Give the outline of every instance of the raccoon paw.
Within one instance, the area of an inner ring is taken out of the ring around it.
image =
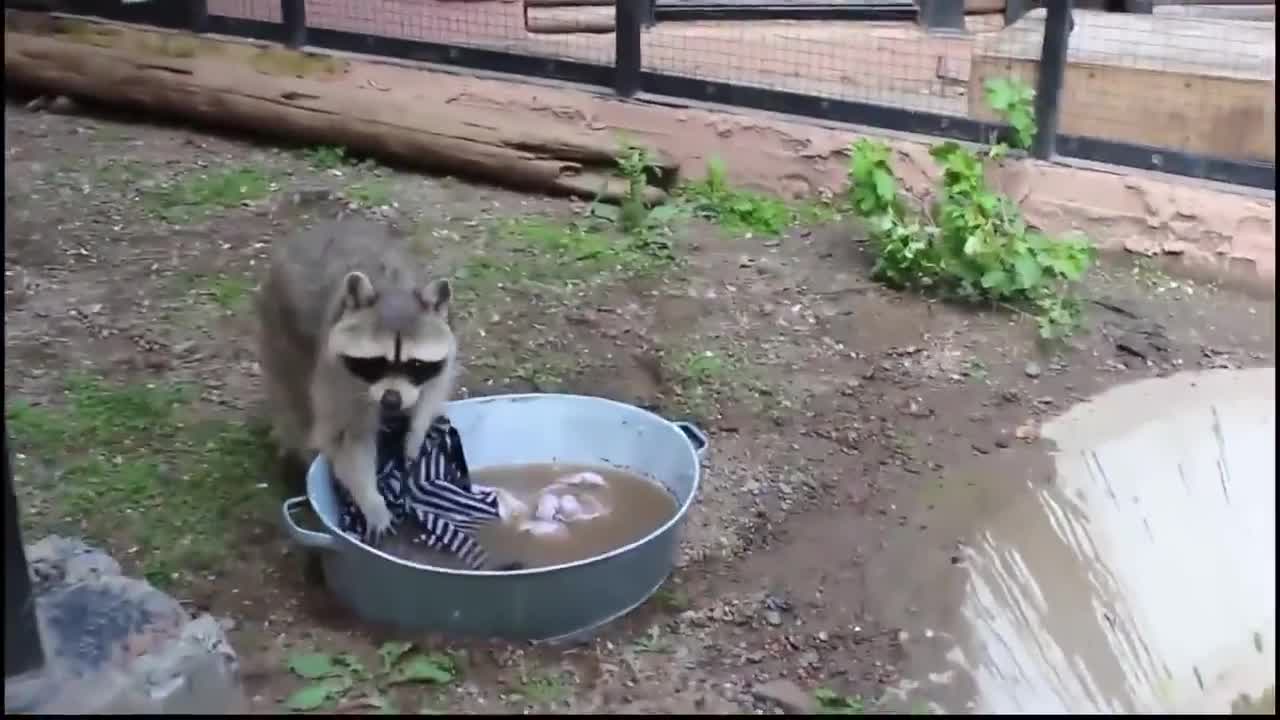
[[[374,546],[379,545],[393,530],[395,524],[393,515],[384,502],[379,502],[373,507],[366,509],[362,509],[365,521],[364,543]]]

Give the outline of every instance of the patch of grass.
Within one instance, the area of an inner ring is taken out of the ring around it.
[[[690,598],[686,592],[677,588],[671,588],[664,586],[655,593],[653,598],[658,607],[669,613],[678,613],[689,609],[692,605]]]
[[[348,186],[343,192],[344,196],[354,204],[367,208],[373,208],[394,206],[390,181],[378,178],[354,183]]]
[[[257,500],[259,492],[254,483],[271,457],[265,429],[218,420],[192,420],[187,411],[191,392],[185,387],[146,385],[115,386],[93,378],[75,377],[68,381],[65,405],[36,407],[18,400],[7,412],[8,425],[27,463],[41,463],[54,469],[54,481],[37,489],[57,516],[43,519],[51,525],[83,529],[92,537],[137,556],[146,578],[159,585],[169,585],[184,574],[216,570],[225,553],[226,539]]]
[[[724,405],[730,402],[745,402],[760,404],[762,396],[772,394],[761,380],[731,352],[723,350],[698,350],[684,353],[675,358],[671,365],[674,383],[683,410],[698,419],[709,420],[716,418]]]
[[[542,673],[525,679],[521,685],[521,693],[527,702],[535,705],[548,706],[562,702],[570,696],[570,682],[566,674],[562,673]]]
[[[141,162],[129,159],[108,159],[104,164],[95,166],[93,171],[95,183],[108,186],[125,193],[130,193],[140,180],[145,177],[147,170]],[[100,138],[106,130],[99,131]]]
[[[814,697],[817,702],[817,714],[863,714],[865,710],[864,703],[860,696],[844,696],[825,688],[820,688],[814,692]]]
[[[125,141],[129,137],[123,128],[115,126],[98,126],[94,132],[94,139],[100,142],[107,143],[117,143]],[[108,160],[108,167],[117,163],[129,165],[139,165],[141,164],[131,160],[118,161]]]
[[[484,375],[496,383],[519,381],[526,383],[536,392],[560,392],[565,390],[576,368],[573,358],[554,349],[541,347],[518,346],[509,348],[504,352],[488,353],[486,357],[479,357],[469,362],[471,366],[484,369]]]
[[[687,184],[682,189],[682,199],[691,205],[695,213],[717,223],[731,232],[770,236],[779,236],[796,221],[796,214],[788,204],[778,198],[731,187],[727,179],[727,170],[723,162],[718,159],[708,161],[706,176],[702,180]]]
[[[714,158],[707,163],[707,171],[703,179],[683,185],[678,192],[680,201],[691,209],[694,214],[716,223],[731,233],[777,238],[794,225],[822,225],[840,218],[840,210],[828,201],[810,201],[789,203],[778,197],[732,187],[728,182],[726,165],[720,160]]]
[[[649,628],[648,632],[634,643],[635,650],[640,653],[657,654],[670,654],[673,650],[670,638],[662,633],[662,627],[655,625]]]
[[[243,307],[247,302],[254,287],[253,281],[246,276],[223,273],[206,274],[189,273],[184,276],[192,291],[199,295],[207,298],[213,303],[225,311],[232,311]]]
[[[333,170],[353,164],[352,160],[347,156],[346,148],[341,146],[318,146],[304,150],[302,154],[305,161],[314,169],[321,171]]]
[[[321,652],[298,652],[290,655],[286,662],[287,670],[307,683],[282,701],[285,709],[303,712],[331,708],[339,703],[376,710],[383,714],[400,714],[389,692],[394,686],[418,683],[432,685],[445,685],[453,682],[458,673],[452,657],[438,653],[411,652],[414,646],[407,642],[387,642],[378,649],[379,663],[370,671],[360,659],[351,654],[336,654]]]
[[[589,284],[660,274],[678,263],[670,244],[653,244],[649,238],[618,233],[585,220],[565,222],[546,217],[532,216],[526,218],[502,220],[491,228],[484,252],[472,256],[458,272],[458,293],[464,298],[479,296],[502,289],[521,289],[565,293]]]
[[[170,223],[183,224],[203,217],[220,209],[234,208],[266,198],[278,188],[274,176],[260,169],[249,167],[238,167],[218,171],[189,173],[144,194],[144,201],[151,211]]]

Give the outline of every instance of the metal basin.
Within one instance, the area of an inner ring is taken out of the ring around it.
[[[674,565],[682,522],[696,494],[700,479],[700,461],[707,445],[705,434],[689,423],[671,422],[645,410],[598,397],[523,393],[450,402],[446,412],[463,437],[469,466],[474,469],[534,463],[572,463],[614,467],[660,482],[675,496],[676,516],[640,540],[607,553],[568,564],[510,572],[455,570],[410,562],[369,547],[343,534],[337,527],[338,512],[328,460],[318,457],[307,472],[307,495],[285,501],[283,511],[286,527],[297,543],[321,552],[326,585],[361,618],[409,629],[447,632],[458,635],[545,641],[581,636],[639,606],[663,583]],[[326,531],[304,530],[292,518],[294,510],[308,500]]]

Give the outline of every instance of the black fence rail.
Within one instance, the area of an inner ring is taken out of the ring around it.
[[[114,20],[417,61],[599,86],[623,97],[687,99],[980,143],[1011,137],[1003,115],[992,108],[987,94],[993,82],[1033,89],[1037,131],[1031,153],[1041,159],[1074,158],[1274,190],[1274,4],[1269,20],[1259,3],[1237,0],[1241,12],[1212,14],[1192,0],[1120,1],[1006,0],[1003,12],[966,16],[960,0],[869,1],[806,0],[292,0],[56,0],[56,10]]]

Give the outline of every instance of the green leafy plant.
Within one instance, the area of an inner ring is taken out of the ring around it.
[[[354,163],[353,159],[348,157],[346,148],[342,146],[317,146],[303,150],[303,157],[314,169],[324,171],[337,169]]]
[[[708,161],[706,175],[702,180],[685,185],[682,189],[683,198],[696,214],[713,221],[732,231],[768,236],[779,236],[798,219],[796,211],[781,199],[731,187],[727,180],[727,170],[723,162],[716,157]]]
[[[862,700],[859,696],[848,697],[826,688],[821,688],[814,691],[814,698],[817,704],[817,714],[863,714],[865,708]]]
[[[1083,277],[1094,258],[1095,250],[1085,237],[1051,238],[1029,226],[1015,203],[987,186],[982,157],[952,141],[935,146],[930,153],[943,170],[941,188],[932,206],[909,207],[900,197],[898,181],[889,163],[890,151],[884,144],[863,139],[852,145],[849,175],[851,203],[855,212],[867,221],[876,250],[875,277],[893,287],[923,289],[969,301],[989,301],[1035,316],[1042,339],[1058,339],[1076,330],[1081,318],[1080,303],[1071,295],[1071,284]]]
[[[619,229],[627,233],[639,233],[653,229],[655,222],[645,197],[649,178],[655,167],[654,159],[646,148],[627,143],[617,159],[619,174],[627,181],[627,191],[619,207],[620,212],[616,219]]]
[[[411,653],[412,644],[405,642],[387,642],[378,649],[379,667],[371,672],[355,655],[314,652],[302,652],[291,655],[286,662],[289,672],[309,682],[285,699],[284,704],[287,709],[295,711],[314,711],[340,701],[345,701],[391,714],[399,714],[387,692],[390,687],[406,683],[447,684],[456,677],[456,669],[452,658],[438,653]]]
[[[1028,84],[1018,78],[989,78],[985,84],[985,96],[988,103],[1013,129],[1012,146],[1021,149],[1030,149],[1038,128],[1034,108],[1035,92]]]

